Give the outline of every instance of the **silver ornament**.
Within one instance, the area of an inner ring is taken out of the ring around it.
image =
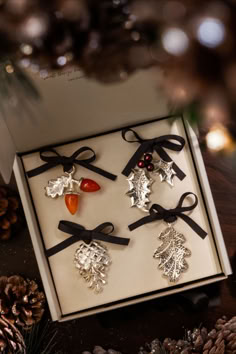
[[[182,245],[186,240],[183,234],[178,233],[173,227],[174,226],[169,225],[158,237],[162,242],[161,246],[156,249],[153,256],[155,259],[159,259],[159,263],[158,268],[164,271],[163,275],[169,278],[169,282],[177,282],[182,272],[186,271],[188,269],[188,265],[184,257],[191,256],[191,251]]]
[[[148,203],[150,203],[150,201],[148,197],[151,192],[149,188],[153,182],[153,181],[146,173],[144,169],[133,169],[131,175],[127,180],[129,184],[129,191],[125,194],[128,195],[131,199],[131,206],[133,207],[137,207],[146,212],[148,212],[149,208],[148,207]]]
[[[89,245],[83,242],[75,252],[74,261],[76,267],[79,271],[80,275],[84,278],[85,281],[89,283],[88,287],[93,290],[97,293],[99,293],[103,290],[103,286],[107,283],[106,279],[107,275],[106,273],[110,264],[111,264],[111,260],[106,248],[98,242],[92,241]]]
[[[176,174],[172,167],[174,162],[173,161],[169,162],[164,161],[164,160],[161,159],[157,161],[153,161],[154,169],[152,172],[154,174],[158,174],[160,177],[161,182],[165,181],[170,185],[173,187],[174,186],[173,182],[173,178]]]
[[[52,179],[48,181],[48,185],[45,189],[45,193],[47,197],[55,198],[71,192],[78,193],[77,189],[79,188],[82,180],[83,179],[79,180],[73,179],[73,175],[75,172],[75,167],[73,166],[72,170],[69,172],[65,172],[66,176],[62,175],[56,179]]]

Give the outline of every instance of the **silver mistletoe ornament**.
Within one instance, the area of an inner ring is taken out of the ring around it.
[[[157,237],[163,242],[155,251],[153,256],[155,259],[159,259],[159,263],[158,268],[162,270],[165,277],[168,277],[170,282],[175,282],[179,280],[180,275],[188,269],[188,265],[185,259],[185,257],[191,256],[191,251],[182,245],[186,240],[183,234],[181,234],[174,229],[172,225],[170,225]]]
[[[108,268],[111,263],[111,260],[106,248],[106,247],[99,243],[94,241],[90,242],[92,243],[87,244],[83,242],[75,252],[74,261],[76,268],[78,269],[80,274],[86,282],[89,282],[88,287],[98,293],[102,292],[104,286],[107,282],[106,277],[107,279],[107,274]]]

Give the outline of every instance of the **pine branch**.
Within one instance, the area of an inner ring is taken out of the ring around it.
[[[58,352],[53,352],[54,347],[55,349],[57,332],[56,330],[51,330],[50,327],[50,322],[48,321],[43,323],[37,324],[33,326],[31,331],[23,331],[23,335],[25,342],[26,346],[27,354],[55,354]]]

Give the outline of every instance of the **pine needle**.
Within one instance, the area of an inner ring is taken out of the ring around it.
[[[46,322],[34,325],[30,331],[23,331],[22,335],[23,335],[25,341],[27,354],[52,354],[52,352],[56,344],[55,337],[56,339],[57,331],[55,330],[50,330],[50,322],[48,321]]]

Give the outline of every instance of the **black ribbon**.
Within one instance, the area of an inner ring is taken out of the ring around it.
[[[137,142],[141,145],[139,147],[129,161],[122,172],[127,178],[131,172],[131,171],[142,157],[144,153],[151,152],[155,150],[162,159],[167,162],[171,162],[172,160],[166,152],[164,148],[174,151],[181,151],[185,145],[185,141],[183,137],[176,135],[165,135],[151,139],[142,139],[133,129],[127,128],[122,130],[122,136],[124,140],[131,143]],[[173,168],[176,173],[177,177],[182,180],[186,177],[185,173],[173,162]],[[129,140],[125,137],[128,132],[132,132],[136,139],[137,140]],[[170,140],[174,140],[178,142],[178,143],[171,142]]]
[[[40,158],[46,163],[38,167],[27,172],[29,178],[36,176],[46,171],[59,165],[62,165],[64,169],[64,172],[68,172],[72,170],[73,165],[76,164],[82,166],[111,180],[116,180],[117,176],[91,164],[96,159],[96,155],[93,149],[85,146],[80,148],[74,152],[71,156],[61,156],[55,149],[46,147],[39,150]],[[90,152],[91,156],[87,158],[81,159],[78,157],[85,152]],[[44,153],[51,153],[54,154],[49,156]]]
[[[149,215],[140,219],[133,223],[128,226],[130,231],[132,231],[137,228],[145,224],[162,219],[168,223],[171,223],[177,220],[178,216],[182,219],[203,239],[207,236],[207,233],[194,221],[188,216],[182,213],[193,210],[198,204],[198,199],[196,195],[190,192],[185,192],[181,197],[176,208],[168,210],[157,204],[153,204],[149,211]],[[184,207],[182,206],[185,198],[190,195],[192,195],[195,197],[195,201],[192,205]]]
[[[71,237],[63,241],[50,249],[46,250],[47,258],[63,250],[73,244],[81,240],[88,244],[93,240],[98,240],[115,244],[124,245],[128,245],[130,240],[129,238],[125,238],[116,236],[109,235],[114,231],[114,225],[109,222],[105,222],[99,225],[92,230],[86,230],[82,225],[72,222],[63,220],[59,222],[58,229],[68,234],[72,235]]]

